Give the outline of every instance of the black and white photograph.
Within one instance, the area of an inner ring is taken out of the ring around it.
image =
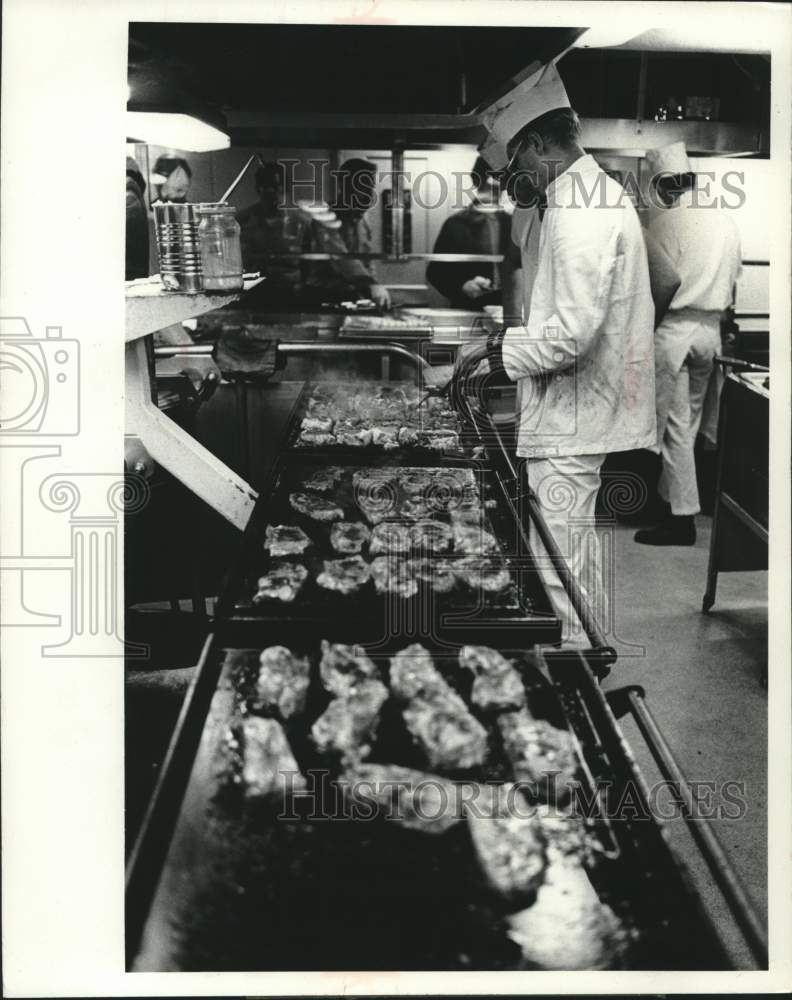
[[[0,462],[2,517],[4,995],[25,996],[776,992],[790,990],[790,369],[790,8],[780,3],[305,2],[77,4],[12,1],[4,13]]]

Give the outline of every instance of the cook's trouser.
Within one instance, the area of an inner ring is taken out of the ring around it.
[[[607,593],[602,581],[601,560],[601,543],[595,519],[596,499],[600,484],[600,471],[606,454],[527,459],[527,472],[529,485],[537,497],[547,525],[599,623],[608,621]],[[562,644],[571,647],[588,648],[590,643],[556,572],[550,563],[532,522],[529,529],[529,544],[538,563],[540,576],[562,625]]]
[[[720,340],[719,327],[716,320],[696,324],[692,332],[688,351],[674,383],[661,444],[662,468],[658,489],[661,498],[670,504],[673,516],[692,516],[700,511],[694,452],[696,438],[701,424],[704,405]]]

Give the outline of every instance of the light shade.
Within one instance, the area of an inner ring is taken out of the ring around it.
[[[649,26],[645,21],[639,22],[621,18],[616,21],[615,17],[612,22],[589,28],[575,40],[573,48],[604,48],[624,45],[637,36],[643,34]]]
[[[181,113],[126,111],[127,140],[168,147],[190,152],[206,152],[230,147],[230,139],[227,134],[195,117]]]

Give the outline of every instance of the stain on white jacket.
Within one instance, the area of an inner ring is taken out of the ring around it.
[[[547,191],[548,206],[541,226],[538,261],[527,325],[508,329],[503,340],[503,363],[509,377],[520,383],[521,410],[517,455],[527,458],[595,454],[654,447],[656,439],[653,333],[654,312],[643,233],[636,211],[624,189],[601,169],[592,156],[586,154],[556,178]]]

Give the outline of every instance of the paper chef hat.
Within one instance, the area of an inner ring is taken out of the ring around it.
[[[692,172],[692,168],[688,159],[685,144],[682,140],[659,148],[646,150],[646,164],[651,178],[659,174],[669,174],[674,175]]]
[[[493,169],[504,169],[508,161],[506,150],[508,142],[526,125],[550,111],[571,106],[562,81],[554,64],[550,63],[539,70],[497,101],[482,120],[490,135],[479,150]]]

